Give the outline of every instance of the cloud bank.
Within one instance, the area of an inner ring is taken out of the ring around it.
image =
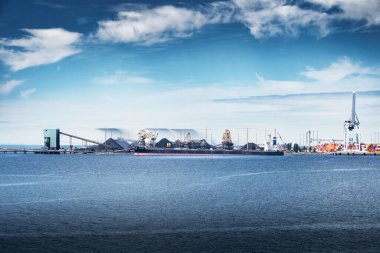
[[[351,61],[348,57],[344,57],[334,62],[327,68],[319,70],[314,69],[309,67],[306,71],[302,72],[301,74],[311,79],[323,82],[335,82],[343,79],[349,77],[364,75],[375,75],[380,76],[380,69],[375,69],[367,67],[362,67],[360,63]]]
[[[127,10],[118,10],[117,16],[112,19],[98,21],[98,29],[90,37],[105,43],[131,43],[148,46],[169,41],[175,39],[190,37],[207,25],[226,24],[231,23],[242,24],[248,28],[253,37],[260,39],[278,36],[296,36],[304,31],[322,37],[339,30],[340,22],[351,21],[349,30],[354,31],[363,30],[380,25],[380,1],[376,0],[361,1],[353,0],[306,0],[302,2],[279,0],[232,0],[228,1],[217,1],[206,4],[189,7],[181,7],[170,5],[148,8],[143,5],[126,5]],[[18,39],[0,38],[0,59],[14,71],[18,71],[30,67],[54,63],[80,52],[78,44],[82,42],[80,33],[67,31],[61,28],[52,28],[50,29],[23,29],[28,35],[23,38]]]
[[[61,28],[54,28],[50,29],[25,29],[23,30],[30,35],[20,39],[0,39],[0,58],[6,65],[10,66],[12,71],[16,71],[35,66],[43,65],[57,62],[69,56],[79,53],[81,50],[76,46],[81,40],[81,34],[67,31]]]
[[[228,23],[239,23],[245,25],[256,39],[285,35],[297,36],[303,28],[311,31],[318,36],[325,36],[334,31],[337,21],[348,20],[356,22],[364,22],[366,27],[380,25],[380,1],[374,0],[365,1],[347,0],[305,0],[312,7],[306,7],[298,4],[293,1],[277,0],[233,0],[215,2],[193,9],[168,5],[151,9],[143,8],[127,11],[119,11],[116,19],[99,21],[99,27],[95,35],[100,41],[119,43],[133,43],[147,45],[165,42],[171,39],[189,37],[206,25]],[[337,12],[328,12],[333,7],[341,10]],[[356,29],[364,29],[362,24],[357,25]]]
[[[340,19],[357,20],[361,20],[365,21],[367,26],[376,25],[380,25],[380,1],[376,0],[367,0],[363,1],[357,0],[307,0],[307,2],[320,5],[328,9],[335,7],[342,11],[333,15]]]
[[[96,35],[102,41],[116,42],[133,43],[137,42],[142,44],[149,45],[166,41],[172,38],[181,38],[190,36],[194,31],[199,29],[206,24],[208,20],[202,12],[171,6],[165,6],[152,9],[146,9],[138,11],[123,11],[119,12],[116,20],[107,20],[99,22],[99,28]]]
[[[237,9],[237,15],[235,16],[235,20],[244,24],[249,28],[250,32],[255,38],[271,37],[284,34],[291,35],[297,35],[300,29],[300,28],[313,27],[317,28],[318,33],[323,36],[329,33],[328,24],[329,19],[328,14],[309,9],[303,9],[295,5],[288,5],[284,0],[256,0],[252,1],[246,0],[235,0],[234,3]]]

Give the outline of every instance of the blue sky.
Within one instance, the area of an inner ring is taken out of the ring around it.
[[[250,128],[250,139],[264,142],[264,133],[277,128],[287,142],[298,142],[308,129],[318,131],[321,138],[342,138],[343,123],[349,116],[352,89],[358,91],[358,115],[361,122],[361,133],[365,141],[370,142],[380,127],[379,107],[380,71],[380,2],[376,0],[363,1],[353,0],[313,0],[295,1],[273,0],[187,1],[115,1],[54,1],[50,0],[18,1],[2,0],[0,7],[0,143],[15,143],[36,144],[42,143],[42,128],[60,128],[65,131],[94,139],[103,138],[103,134],[95,129],[102,127],[123,128],[129,137],[136,137],[140,128],[195,128],[203,138],[205,128],[209,128],[216,143],[225,128],[230,129],[235,140],[244,132],[242,128]]]

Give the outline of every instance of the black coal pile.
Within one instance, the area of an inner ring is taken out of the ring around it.
[[[154,145],[156,146],[154,147],[161,148],[172,148],[174,147],[174,143],[173,143],[166,138],[164,138],[162,139]]]
[[[248,143],[248,149],[251,150],[260,150],[260,148],[257,144],[253,143]],[[247,150],[247,144],[243,146],[239,149],[242,150]]]
[[[135,144],[137,143],[130,141],[128,141],[124,139],[118,139],[116,140],[115,140],[117,144],[123,148],[123,149],[127,150],[132,148],[137,145]]]
[[[105,141],[106,146],[104,144],[98,145],[93,148],[96,150],[105,150],[106,147],[107,149],[108,150],[122,150],[125,148],[117,142],[118,141],[111,138],[110,138]]]

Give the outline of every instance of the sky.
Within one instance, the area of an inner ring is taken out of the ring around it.
[[[220,142],[224,129],[230,129],[234,143],[242,144],[249,128],[249,140],[263,144],[265,135],[277,129],[284,142],[304,142],[305,134],[310,129],[321,139],[343,139],[343,124],[350,116],[352,91],[357,91],[357,110],[363,142],[373,142],[379,138],[380,120],[380,0],[239,0],[217,1],[151,1],[87,0],[79,1],[27,0],[0,0],[0,144],[43,144],[43,128],[58,128],[65,132],[96,140],[104,139],[104,135],[98,128],[122,128],[121,137],[136,138],[139,130],[145,128],[196,129],[199,137],[204,139],[207,127],[208,141]]]

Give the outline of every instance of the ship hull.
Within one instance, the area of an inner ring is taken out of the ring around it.
[[[225,150],[217,149],[213,150],[207,149],[162,149],[150,148],[152,149],[146,148],[147,149],[141,148],[137,148],[134,153],[135,156],[249,156],[256,155],[263,156],[261,155],[268,156],[283,156],[285,152],[281,151],[258,151],[254,150],[250,151],[242,150]]]

